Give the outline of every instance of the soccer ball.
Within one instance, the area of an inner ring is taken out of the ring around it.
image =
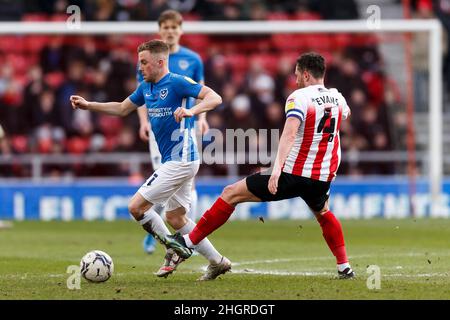
[[[85,279],[91,282],[102,282],[106,281],[110,278],[113,273],[114,269],[114,264],[112,258],[106,253],[99,250],[89,251],[86,255],[84,255],[80,262],[81,274]]]

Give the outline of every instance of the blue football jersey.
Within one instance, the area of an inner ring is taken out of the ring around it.
[[[188,77],[170,72],[156,83],[141,82],[137,89],[129,96],[130,100],[137,106],[146,105],[149,120],[160,152],[162,157],[162,163],[169,161],[193,161],[199,159],[195,138],[194,123],[193,117],[189,118],[184,118],[180,123],[176,123],[173,113],[179,107],[189,108],[188,103],[189,98],[198,98],[202,86]]]

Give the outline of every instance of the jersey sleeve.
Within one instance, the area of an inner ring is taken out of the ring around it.
[[[178,93],[181,97],[189,97],[198,98],[198,96],[203,86],[190,78],[186,76],[177,76],[175,79],[175,87]]]
[[[307,111],[307,104],[303,96],[304,95],[292,93],[287,99],[285,106],[285,110],[286,118],[291,117],[295,117],[304,122]]]
[[[129,98],[132,102],[134,104],[138,106],[141,106],[145,104],[145,101],[143,93],[143,89],[142,87],[144,83],[141,83],[138,87],[129,97]]]

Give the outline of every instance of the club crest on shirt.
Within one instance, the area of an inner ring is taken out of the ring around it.
[[[180,59],[178,63],[179,67],[183,70],[186,70],[189,66],[189,62],[186,60],[182,59],[181,60]]]
[[[162,89],[160,91],[160,98],[164,100],[167,96],[168,94],[168,89],[166,88]]]

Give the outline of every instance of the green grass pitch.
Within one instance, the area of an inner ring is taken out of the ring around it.
[[[0,230],[0,299],[223,299],[380,299],[450,299],[450,220],[435,219],[381,220],[342,221],[346,239],[348,253],[357,276],[356,280],[336,280],[335,262],[322,237],[320,228],[316,221],[230,221],[210,237],[218,249],[233,262],[233,271],[211,282],[196,282],[207,263],[201,256],[194,256],[181,265],[176,273],[165,280],[152,275],[159,267],[163,258],[163,250],[160,245],[155,255],[146,255],[140,246],[145,232],[133,221],[100,222],[39,222],[35,221],[17,222],[11,230]],[[93,249],[103,250],[111,255],[115,264],[115,272],[111,279],[105,283],[93,284],[81,279],[81,290],[69,290],[66,285],[69,275],[66,271],[69,265],[77,265],[84,254]],[[381,288],[369,290],[367,286],[367,265],[378,265],[381,272]]]

